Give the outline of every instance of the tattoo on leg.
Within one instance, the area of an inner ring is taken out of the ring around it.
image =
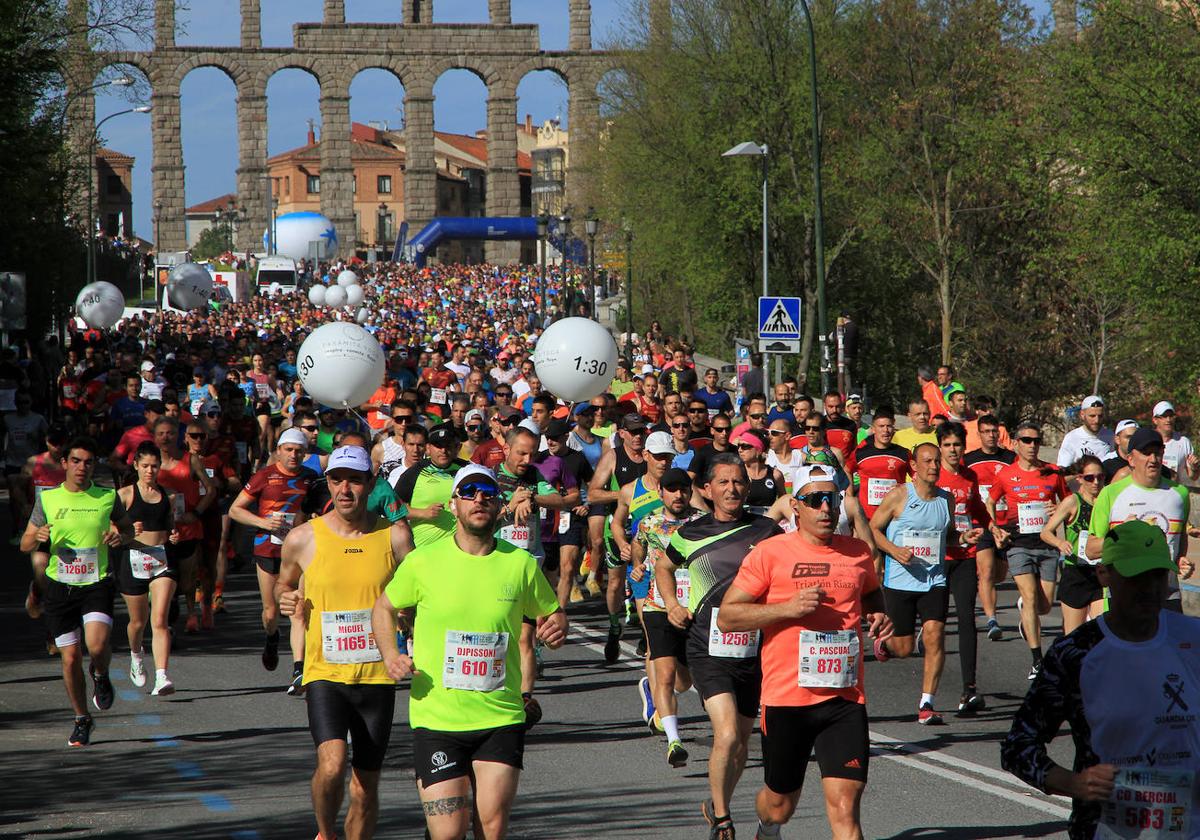
[[[451,797],[443,798],[422,802],[425,816],[436,815],[447,815],[452,814],[458,811],[468,809],[470,805],[468,798],[464,796],[455,796]]]

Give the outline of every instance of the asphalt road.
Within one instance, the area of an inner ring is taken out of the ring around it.
[[[118,698],[110,711],[94,713],[97,725],[90,748],[67,748],[71,725],[57,660],[46,656],[41,625],[28,619],[21,604],[29,576],[26,558],[5,546],[0,576],[0,777],[7,781],[0,799],[0,836],[54,838],[175,836],[243,840],[312,837],[315,833],[307,784],[315,761],[303,700],[286,697],[282,689],[289,672],[287,656],[274,674],[262,670],[256,589],[248,569],[232,576],[227,599],[230,609],[213,632],[179,638],[170,670],[179,693],[159,700],[128,682],[123,609],[119,606],[113,669]],[[679,771],[665,764],[665,740],[642,724],[635,685],[640,674],[630,644],[617,667],[602,665],[603,607],[593,599],[575,611],[569,645],[547,654],[547,672],[537,689],[546,717],[530,734],[511,834],[513,838],[706,838],[698,804],[707,796],[706,768],[711,736],[697,695],[682,698],[683,737],[693,759]],[[921,659],[867,664],[866,677],[874,752],[863,811],[868,838],[1012,838],[1062,835],[1070,803],[1031,790],[999,769],[998,744],[1027,686],[1028,654],[1015,631],[996,644],[981,639],[979,681],[989,709],[973,720],[953,717],[960,685],[955,634],[951,620],[948,663],[936,706],[947,713],[947,726],[925,728],[915,723]],[[423,824],[413,779],[406,691],[402,687],[384,773],[379,837],[420,838]],[[784,836],[791,838],[828,837],[815,763],[798,810]],[[761,755],[755,734],[748,769],[735,797],[733,815],[744,839],[754,836],[753,796],[761,781]],[[1002,623],[1013,627],[1015,593],[1010,583],[1001,589]],[[1056,758],[1069,762],[1069,738],[1055,743]]]

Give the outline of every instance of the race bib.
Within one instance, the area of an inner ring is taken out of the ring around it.
[[[990,496],[991,485],[980,485],[979,490],[981,498],[986,501]],[[996,512],[997,511],[1007,511],[1008,507],[1006,499],[1002,499],[994,502]]]
[[[690,591],[690,577],[688,569],[680,568],[674,572],[676,601],[682,606],[686,607],[689,603]],[[652,598],[654,605],[666,610],[666,605],[657,586],[652,588]],[[647,567],[647,573],[653,577],[654,573],[653,568]]]
[[[570,527],[571,517],[571,512],[567,510],[559,511],[559,519],[557,531],[560,534],[566,534]]]
[[[1173,837],[1182,840],[1190,837],[1190,816],[1192,808],[1194,774],[1190,771],[1144,768],[1124,768],[1117,771],[1112,797],[1103,803],[1100,820],[1095,836],[1099,840],[1166,840]]]
[[[255,389],[258,397],[261,400],[267,400],[272,392],[268,384],[262,383],[256,383]]]
[[[531,530],[528,524],[517,525],[516,523],[511,525],[505,526],[500,529],[500,538],[520,548],[528,549],[530,544]]]
[[[78,395],[75,386],[71,384],[64,383],[62,386],[62,394],[65,399],[73,399]]]
[[[1018,530],[1021,535],[1039,533],[1044,529],[1048,519],[1048,504],[1044,501],[1018,503]]]
[[[799,650],[798,685],[805,687],[832,688],[838,689],[851,687],[857,684],[860,647],[860,640],[856,630],[850,629],[834,632],[823,632],[802,630],[800,635]]]
[[[272,533],[270,537],[270,543],[277,545],[282,545],[287,533],[290,529],[295,520],[295,513],[283,513],[281,517],[286,527],[283,535],[281,536]]]
[[[1086,546],[1089,536],[1089,532],[1085,529],[1081,529],[1078,534],[1076,554],[1077,558],[1082,562],[1088,565],[1097,565],[1099,561],[1089,559],[1086,553]]]
[[[882,504],[886,496],[897,484],[896,479],[868,477],[867,492],[867,501],[869,505],[877,507]]]
[[[204,404],[204,399],[193,399],[190,404],[190,413],[194,416],[198,416]]]
[[[710,421],[714,418],[720,413],[719,409],[712,408],[707,409],[708,416]]]
[[[168,569],[165,546],[148,546],[138,549],[130,549],[129,554],[130,567],[134,578],[142,580],[148,580],[161,574]]]
[[[708,652],[711,656],[746,659],[755,657],[758,653],[759,639],[759,631],[723,632],[719,630],[717,621],[719,608],[712,609],[709,637]]]
[[[322,654],[326,662],[333,664],[356,664],[381,661],[381,655],[376,645],[372,630],[370,609],[344,611],[321,611]]]
[[[430,404],[442,405],[446,404],[447,398],[447,392],[445,389],[435,388],[431,390],[431,395],[429,400]]]
[[[954,518],[954,527],[957,532],[964,533],[971,530],[972,524],[970,515],[967,512],[965,503],[957,503],[955,507]]]
[[[71,585],[87,585],[99,582],[98,561],[98,548],[76,548],[60,547],[56,556],[56,568],[57,580],[61,583]]]
[[[202,497],[207,494],[207,489],[204,483],[200,482],[198,486],[199,495]],[[205,471],[209,479],[213,479],[215,476],[215,469],[205,468]]]
[[[504,688],[506,672],[506,657],[509,634],[504,632],[470,633],[448,630],[445,639],[445,656],[442,675],[442,687],[473,691],[494,691]]]
[[[907,530],[902,532],[903,546],[910,549],[912,553],[912,562],[927,566],[933,566],[942,563],[942,535],[939,531],[927,530]]]
[[[239,463],[244,464],[248,463],[248,444],[245,442],[235,442],[235,447]]]

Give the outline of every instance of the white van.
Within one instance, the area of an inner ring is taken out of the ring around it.
[[[262,258],[258,264],[255,285],[260,295],[266,295],[273,284],[278,284],[278,289],[282,294],[296,291],[298,287],[298,277],[295,262],[290,258],[276,255]]]

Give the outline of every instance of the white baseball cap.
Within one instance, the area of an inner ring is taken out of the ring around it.
[[[468,424],[473,420],[478,420],[481,422],[486,423],[486,418],[481,410],[477,409],[472,409],[466,413],[464,417],[464,425]]]
[[[831,466],[823,464],[807,464],[799,467],[796,471],[793,478],[793,496],[800,496],[803,488],[810,483],[825,482],[836,483],[836,474]]]
[[[1152,414],[1153,417],[1157,417],[1162,416],[1169,412],[1171,413],[1175,413],[1175,409],[1172,403],[1165,400],[1163,400],[1156,403],[1153,409]]]
[[[1081,409],[1085,410],[1094,407],[1104,407],[1105,404],[1102,398],[1098,395],[1089,395],[1084,398],[1081,403]]]
[[[347,469],[369,474],[373,471],[370,456],[363,447],[353,445],[339,447],[330,454],[326,467],[326,474],[336,469]]]
[[[654,373],[654,367],[652,364],[644,363],[641,369],[641,374],[644,375]]]
[[[1129,429],[1137,430],[1139,424],[1134,420],[1130,419],[1126,419],[1119,422],[1116,426],[1115,433],[1120,434]]]
[[[151,361],[148,360],[141,363],[140,370],[143,372],[147,372],[155,370],[156,368],[155,364]]]
[[[474,479],[485,479],[493,483],[498,485],[498,481],[494,472],[486,467],[478,464],[469,464],[462,468],[456,473],[451,490],[451,496],[455,494],[459,486],[465,482]]]
[[[674,454],[676,451],[673,444],[672,436],[669,432],[663,431],[655,431],[648,436],[645,443],[645,450],[654,455]]]
[[[304,432],[297,428],[292,427],[286,430],[281,434],[277,442],[277,447],[287,444],[295,444],[307,448],[309,444],[308,439]]]
[[[518,428],[524,429],[535,435],[540,439],[542,434],[542,431],[536,422],[530,418],[525,418],[518,424]]]

